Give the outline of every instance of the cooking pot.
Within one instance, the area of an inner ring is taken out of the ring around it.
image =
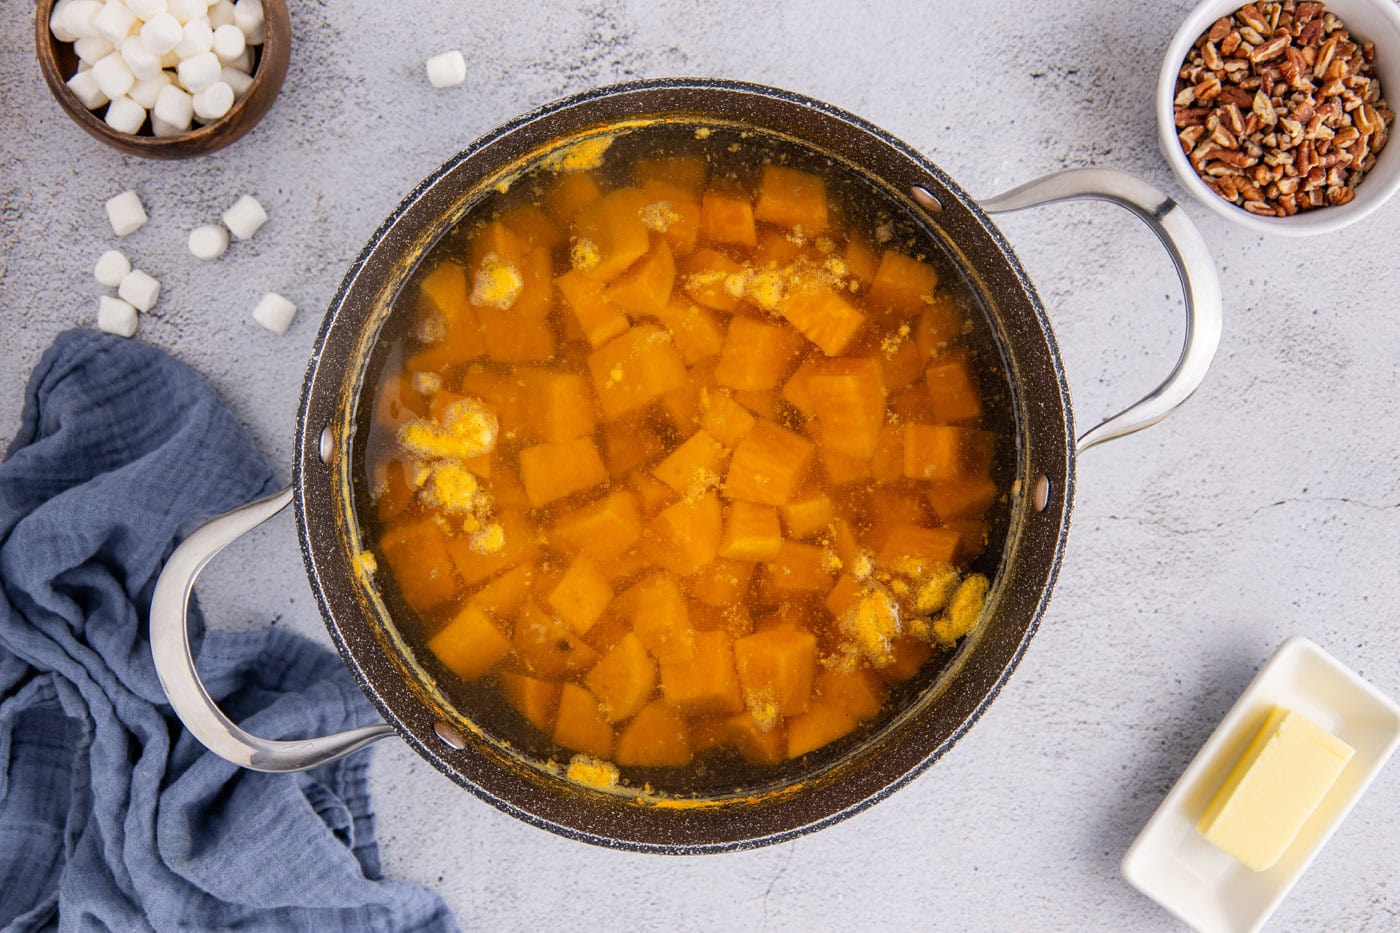
[[[777,842],[840,820],[881,799],[932,764],[973,724],[1019,661],[1047,606],[1070,522],[1077,452],[1154,424],[1183,402],[1202,381],[1218,345],[1222,316],[1218,279],[1202,237],[1175,201],[1133,176],[1103,168],[1056,173],[990,199],[974,200],[938,167],[894,137],[849,113],[785,90],[726,81],[673,79],[630,83],[583,93],[528,114],[479,140],[427,178],[378,229],[349,271],[325,316],[305,380],[297,426],[293,486],[197,528],[174,552],[157,585],[150,615],[155,666],[175,713],[209,750],[245,768],[290,772],[326,762],[396,734],[436,767],[484,800],[531,823],[583,841],[629,849],[681,853],[734,849]],[[934,236],[978,293],[1009,384],[1015,448],[1009,531],[982,623],[947,665],[891,718],[838,755],[766,784],[695,795],[589,788],[567,781],[555,763],[537,760],[487,732],[444,696],[417,660],[357,563],[363,531],[354,506],[357,431],[370,352],[399,289],[426,251],[514,169],[551,146],[610,125],[647,121],[732,120],[786,138],[858,171],[886,194],[890,206]],[[1168,378],[1147,397],[1076,439],[1064,371],[1045,310],[1016,256],[988,215],[1073,199],[1102,199],[1121,205],[1143,220],[1161,241],[1181,277],[1187,321],[1184,350]],[[297,740],[268,740],[250,734],[224,716],[202,685],[193,665],[186,614],[196,574],[221,548],[293,503],[307,572],[333,641],[387,724]]]

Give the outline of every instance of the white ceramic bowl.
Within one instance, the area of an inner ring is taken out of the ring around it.
[[[1196,173],[1179,144],[1174,119],[1174,101],[1179,70],[1193,44],[1216,20],[1239,9],[1248,0],[1207,0],[1199,4],[1178,30],[1165,54],[1156,91],[1156,112],[1161,150],[1183,185],[1204,205],[1223,217],[1259,232],[1285,236],[1306,236],[1334,231],[1357,221],[1374,211],[1400,188],[1400,143],[1395,139],[1396,125],[1392,125],[1392,139],[1378,156],[1375,165],[1356,188],[1354,200],[1344,205],[1319,208],[1286,217],[1265,217],[1252,214],[1218,196]],[[1356,41],[1373,41],[1376,50],[1374,69],[1380,80],[1383,96],[1393,110],[1400,105],[1400,4],[1394,0],[1327,0],[1324,7],[1338,16]]]

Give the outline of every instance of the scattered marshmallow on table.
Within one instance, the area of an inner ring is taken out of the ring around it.
[[[188,245],[191,253],[201,260],[213,260],[222,256],[228,247],[228,235],[224,229],[216,225],[209,224],[198,227],[191,231],[188,241]]]
[[[118,288],[118,296],[142,312],[152,310],[159,296],[160,282],[142,270],[134,269],[123,278]]]
[[[99,303],[97,323],[100,330],[128,338],[132,337],[136,332],[138,323],[138,314],[136,309],[126,301],[108,296],[101,296]]]
[[[250,239],[268,219],[266,212],[258,201],[250,195],[244,195],[230,208],[223,213],[222,218],[224,224],[239,240]]]
[[[467,72],[464,58],[460,50],[452,50],[429,58],[426,62],[427,77],[432,86],[439,89],[461,85],[466,79]]]
[[[278,294],[270,292],[264,294],[251,313],[255,321],[268,330],[279,335],[285,333],[295,319],[296,307],[292,302]]]
[[[105,286],[113,288],[119,287],[122,281],[131,271],[131,265],[126,256],[118,250],[108,250],[99,259],[94,270],[94,274],[98,282]]]
[[[137,194],[133,191],[128,190],[106,201],[105,205],[109,220],[116,235],[125,236],[135,231],[145,224],[148,217]]]

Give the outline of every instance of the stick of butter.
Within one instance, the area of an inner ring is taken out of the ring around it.
[[[1354,754],[1353,748],[1296,712],[1275,706],[1201,817],[1196,827],[1210,841],[1256,872],[1273,867],[1292,843],[1304,824],[1317,808]]]

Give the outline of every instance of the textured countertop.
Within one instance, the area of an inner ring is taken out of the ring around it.
[[[1307,634],[1392,696],[1400,696],[1400,392],[1396,201],[1341,234],[1301,242],[1257,237],[1188,202],[1217,258],[1227,303],[1226,333],[1213,371],[1189,405],[1155,429],[1094,451],[1082,460],[1075,520],[1054,600],[1018,671],[978,725],[932,770],[869,812],[810,837],[746,854],[670,859],[598,850],[535,830],[475,800],[395,741],[378,746],[373,774],[386,872],[438,888],[468,927],[734,929],[1173,929],[1171,918],[1121,880],[1117,862],[1148,815],[1262,661],[1290,634]],[[1012,4],[602,3],[587,11],[565,4],[369,2],[293,2],[294,51],[285,91],[262,125],[230,149],[189,163],[163,164],[122,157],[80,133],[48,96],[32,54],[31,4],[0,5],[0,440],[13,435],[27,371],[59,330],[93,324],[100,289],[90,271],[100,252],[117,245],[164,284],[158,308],[144,316],[138,338],[169,349],[210,377],[276,463],[288,464],[301,377],[323,310],[360,247],[405,192],[473,138],[525,110],[573,91],[628,78],[682,74],[735,77],[792,88],[858,113],[920,148],[978,196],[1072,165],[1118,166],[1182,196],[1156,148],[1150,102],[1161,52],[1190,4]],[[1147,230],[1110,205],[1054,207],[1005,218],[1002,226],[1036,282],[1055,324],[1082,428],[1153,387],[1176,358],[1183,322],[1171,267]],[[1394,929],[1400,918],[1400,766],[1390,765],[1276,914],[1275,929]],[[282,625],[327,641],[300,565],[291,518],[284,516],[233,547],[206,575],[199,594],[217,625]],[[192,260],[184,236],[249,191],[272,217],[262,232],[212,265]],[[128,187],[140,192],[152,220],[118,244],[105,221],[102,201]],[[248,314],[262,290],[279,290],[302,308],[291,331],[281,339],[256,328]],[[454,46],[468,57],[468,85],[434,92],[422,74],[425,57]]]

